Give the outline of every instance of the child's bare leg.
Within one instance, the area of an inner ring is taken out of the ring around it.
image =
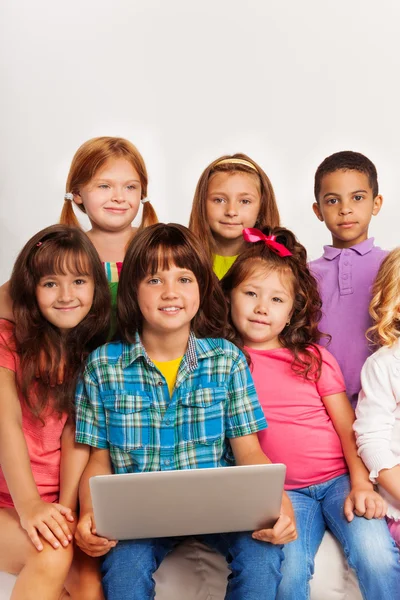
[[[18,515],[14,509],[0,508],[0,571],[5,571],[18,575],[10,600],[58,600],[63,589],[63,584],[71,565],[72,559],[72,544],[66,548],[61,547],[56,550],[44,541],[44,549],[40,552],[36,550],[26,533],[20,526]]]
[[[104,598],[101,581],[100,563],[100,559],[91,557],[86,554],[75,545],[74,552],[74,557],[71,569],[65,584],[66,590],[69,592],[71,600],[104,600]]]

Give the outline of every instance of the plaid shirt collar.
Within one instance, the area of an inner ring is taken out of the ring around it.
[[[192,372],[196,370],[198,366],[198,360],[203,358],[224,354],[223,350],[216,344],[214,344],[212,339],[208,338],[206,344],[204,339],[197,339],[192,331],[189,334],[187,349],[185,355],[188,371]],[[140,358],[142,356],[149,366],[154,366],[145,349],[138,333],[136,331],[134,344],[124,344],[123,351],[119,360],[121,361],[122,368],[125,368]]]

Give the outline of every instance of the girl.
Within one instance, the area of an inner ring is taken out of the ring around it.
[[[72,560],[72,537],[75,525],[73,513],[76,509],[79,479],[88,459],[87,448],[74,444],[74,411],[72,399],[83,358],[104,340],[109,324],[109,294],[106,277],[96,251],[86,235],[76,228],[57,225],[42,230],[30,239],[17,258],[10,281],[10,292],[14,308],[15,324],[0,319],[0,465],[0,569],[19,575],[12,596],[12,600],[59,600]],[[52,388],[37,375],[45,360],[49,372],[56,365],[61,365],[62,383]],[[90,583],[87,589],[83,586],[78,593],[72,583],[71,598],[101,598],[94,578],[89,575]]]
[[[155,597],[152,575],[164,557],[180,541],[175,538],[110,542],[95,535],[88,483],[90,476],[113,472],[120,473],[225,466],[236,464],[257,464],[270,462],[261,451],[256,432],[266,427],[244,356],[234,345],[221,338],[225,334],[226,308],[224,298],[212,272],[211,264],[199,240],[184,226],[158,224],[145,229],[135,237],[128,249],[121,275],[118,297],[118,325],[122,341],[108,344],[91,353],[76,397],[77,415],[77,441],[92,446],[91,459],[81,481],[81,514],[77,534],[78,544],[91,555],[106,555],[102,564],[103,584],[107,600],[143,600]],[[281,516],[274,528],[257,532],[201,536],[204,541],[228,557],[232,571],[226,598],[257,600],[275,597],[280,578],[280,564],[283,554],[279,545],[296,538],[290,503],[285,495]]]
[[[87,233],[103,262],[110,288],[112,300],[112,307],[116,306],[118,280],[126,248],[137,229],[132,226],[132,221],[136,218],[141,202],[143,206],[143,214],[140,229],[157,222],[156,214],[147,197],[148,178],[145,164],[139,152],[131,142],[122,138],[112,137],[98,137],[87,141],[78,150],[73,158],[67,180],[63,208],[59,223],[79,227],[79,222],[74,213],[73,204],[88,216],[92,228]],[[13,319],[12,308],[8,294],[7,283],[0,290],[0,313],[4,318]]]
[[[196,188],[190,219],[189,227],[202,242],[213,263],[213,267],[218,278],[222,278],[236,259],[243,247],[242,229],[248,227],[279,226],[279,214],[272,185],[264,171],[245,154],[224,155],[211,163],[202,174]]]
[[[399,381],[400,365],[399,326],[400,292],[399,272],[400,266],[400,247],[390,253],[383,262],[378,273],[373,289],[370,311],[374,324],[369,331],[372,335],[372,341],[382,347],[369,358],[364,365],[361,376],[362,388],[356,410],[356,421],[354,426],[360,455],[370,472],[370,481],[378,484],[383,497],[388,501],[387,517],[390,531],[396,543],[400,546],[400,385]]]
[[[249,243],[221,283],[230,304],[230,317],[237,334],[237,341],[250,355],[256,388],[270,427],[259,434],[262,450],[274,461],[287,464],[286,488],[294,506],[299,538],[284,549],[283,579],[278,591],[278,600],[298,600],[309,598],[309,581],[312,577],[314,558],[327,526],[342,544],[350,565],[357,573],[363,597],[369,600],[396,597],[400,583],[399,553],[392,542],[384,520],[377,520],[385,514],[385,502],[374,491],[363,463],[358,456],[352,427],[354,415],[346,394],[342,375],[335,359],[318,343],[320,336],[318,325],[321,304],[315,280],[308,270],[305,250],[288,230],[278,228],[270,230],[244,229],[244,237]]]

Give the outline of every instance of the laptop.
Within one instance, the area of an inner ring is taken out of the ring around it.
[[[150,472],[94,476],[89,480],[96,526],[98,535],[117,540],[179,536],[255,530],[272,527],[279,516],[286,470],[286,466],[282,464],[257,465]]]

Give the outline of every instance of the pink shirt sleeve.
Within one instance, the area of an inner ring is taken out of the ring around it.
[[[317,389],[321,398],[346,391],[346,388],[343,376],[340,368],[334,356],[324,348],[319,346],[322,358],[321,376],[317,383]]]
[[[17,359],[15,351],[14,332],[14,324],[4,319],[0,319],[0,367],[6,368],[15,372],[17,371]]]

